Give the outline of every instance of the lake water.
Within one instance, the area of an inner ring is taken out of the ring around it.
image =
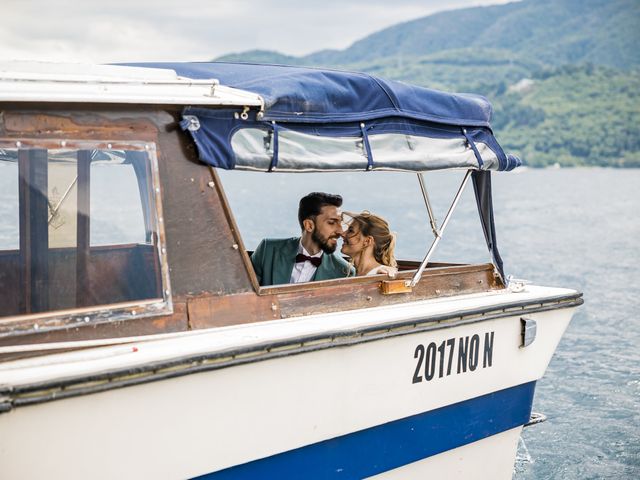
[[[533,170],[522,169],[515,172],[495,174],[493,182],[498,242],[507,273],[543,285],[569,287],[584,292],[585,303],[577,312],[536,391],[534,411],[546,414],[548,421],[524,430],[515,468],[514,479],[601,479],[640,478],[640,318],[640,275],[636,269],[640,263],[640,170],[582,169]],[[344,209],[357,211],[367,209],[387,217],[398,234],[398,257],[422,259],[432,238],[424,206],[415,175],[390,173],[362,174],[272,175],[225,172],[223,176],[226,190],[234,209],[247,248],[253,248],[263,236],[292,236],[298,233],[296,218],[297,200],[308,191],[319,190],[340,193],[345,197]],[[487,256],[470,185],[446,232],[434,260],[488,261]],[[440,223],[461,177],[449,174],[428,174],[426,181]],[[271,199],[260,203],[260,195]]]

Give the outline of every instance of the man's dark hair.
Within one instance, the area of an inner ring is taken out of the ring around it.
[[[343,204],[343,198],[339,195],[330,194],[321,192],[312,192],[301,199],[299,203],[298,216],[299,223],[302,229],[303,227],[303,222],[305,219],[319,215],[323,207],[329,205],[339,207]]]

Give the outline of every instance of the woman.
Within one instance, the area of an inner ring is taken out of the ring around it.
[[[395,234],[390,231],[388,222],[381,217],[366,211],[359,214],[344,212],[344,215],[351,218],[343,238],[342,253],[349,256],[358,276],[385,273],[392,278],[397,272],[397,263],[394,256],[395,240]]]

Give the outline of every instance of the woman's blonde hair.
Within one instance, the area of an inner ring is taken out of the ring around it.
[[[378,263],[393,267],[397,267],[397,263],[394,254],[396,239],[396,234],[390,231],[388,222],[384,218],[366,211],[359,213],[355,213],[343,212],[352,219],[350,223],[355,222],[360,228],[360,233],[365,236],[371,236],[374,240],[374,257]]]

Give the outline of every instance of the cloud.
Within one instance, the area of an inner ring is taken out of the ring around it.
[[[122,0],[70,2],[61,0],[3,0],[3,26],[0,32],[0,58],[90,62],[161,61],[184,61],[207,60],[228,53],[256,49],[269,49],[292,55],[302,55],[326,48],[343,49],[364,36],[397,23],[410,20],[443,10],[442,2],[433,0],[366,0],[325,0],[321,2],[302,2],[298,0],[192,0],[185,2],[158,0]],[[504,0],[454,0],[447,3],[447,9],[494,3],[504,3]]]

